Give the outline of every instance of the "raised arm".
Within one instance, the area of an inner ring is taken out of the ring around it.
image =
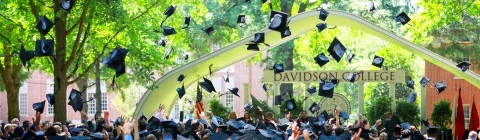
[[[34,131],[37,132],[37,131],[41,131],[40,123],[41,117],[41,116],[40,112],[36,112],[35,118],[32,118],[32,119],[35,129]]]

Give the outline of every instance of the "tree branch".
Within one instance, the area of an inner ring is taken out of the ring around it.
[[[80,20],[76,22],[71,28],[67,30],[66,35],[69,35],[74,29],[78,27],[78,26],[81,21],[82,20]]]
[[[66,69],[67,68],[72,64],[75,59],[80,44],[80,40],[83,33],[85,20],[87,11],[88,11],[88,1],[86,1],[83,6],[83,9],[81,17],[79,22],[79,29],[77,33],[77,34],[72,51],[72,53],[69,58],[65,64]]]
[[[87,26],[87,28],[85,32],[85,36],[84,34],[82,41],[80,45],[77,53],[81,55],[80,56],[82,55],[84,51],[83,49],[86,43],[86,41],[90,33],[91,25],[90,21]],[[82,63],[80,62],[82,57],[77,57],[76,63],[73,70],[71,74],[67,76],[67,79],[71,79],[75,74],[76,73],[77,73],[79,66]],[[94,16],[89,16],[90,17],[89,19],[91,19],[91,17],[92,17]],[[93,15],[92,13],[91,15]]]
[[[27,30],[20,24],[15,22],[11,19],[9,18],[4,15],[0,14],[0,16],[11,22],[19,27],[24,30]]]
[[[52,6],[47,6],[46,3],[41,0],[38,0],[40,3],[46,7],[51,8],[55,8]]]
[[[70,84],[72,84],[81,79],[81,77],[84,77],[93,66],[103,55],[104,54],[107,47],[119,33],[123,31],[129,25],[134,21],[139,18],[143,16],[156,5],[161,1],[159,0],[157,0],[157,1],[145,10],[144,12],[137,16],[133,18],[117,31],[104,45],[101,52],[87,68],[84,72],[74,79],[72,80],[67,82],[68,86]]]
[[[9,38],[8,38],[4,35],[1,33],[0,32],[0,37],[5,39],[9,44],[9,45],[12,44],[12,43]]]
[[[40,22],[39,21],[39,14],[34,2],[32,1],[34,0],[29,0],[29,4],[31,9],[31,11],[34,16],[36,20],[36,23]]]
[[[77,57],[77,59],[73,70],[70,75],[67,76],[67,79],[71,79],[75,74],[78,70],[81,63],[82,62],[80,62],[83,57]],[[83,54],[83,51],[82,51],[80,52],[79,53],[79,54]]]

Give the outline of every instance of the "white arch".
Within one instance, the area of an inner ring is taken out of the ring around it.
[[[462,78],[480,89],[480,75],[470,71],[463,72],[458,68],[454,62],[437,54],[419,46],[391,32],[373,24],[370,22],[355,15],[341,11],[331,10],[327,10],[329,15],[326,21],[321,21],[318,17],[320,11],[310,11],[298,14],[290,18],[291,21],[289,25],[291,30],[291,36],[281,39],[280,33],[265,29],[258,31],[265,33],[266,42],[271,47],[260,46],[261,51],[267,50],[275,47],[283,43],[291,40],[309,31],[316,29],[316,24],[322,22],[326,22],[330,26],[343,26],[359,30],[370,34],[380,38],[403,48],[421,57],[425,60],[443,68]],[[215,68],[220,69],[228,66],[252,56],[259,52],[246,50],[246,44],[253,40],[253,34],[247,37],[232,43],[223,48],[169,72],[156,81],[158,88],[147,91],[138,104],[134,116],[137,117],[142,114],[153,114],[160,103],[165,104],[166,108],[166,112],[169,112],[179,97],[175,89],[180,86],[176,79],[181,74],[188,74],[184,80],[186,87],[197,81],[197,76],[204,76],[209,73],[208,68],[210,64],[214,64]]]

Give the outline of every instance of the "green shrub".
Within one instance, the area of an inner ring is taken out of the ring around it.
[[[392,112],[391,107],[392,98],[387,95],[381,95],[383,96],[374,97],[370,99],[370,102],[367,102],[365,110],[366,115],[365,113],[364,117],[368,120],[370,124],[372,124],[376,122],[376,120],[385,118],[385,113],[388,112]],[[383,125],[381,125],[376,129],[380,130],[383,129]]]
[[[232,110],[229,108],[225,106],[220,102],[218,98],[214,98],[214,99],[209,100],[209,107],[212,113],[216,116],[218,116],[224,120],[227,120],[229,118],[229,114]]]
[[[434,106],[433,112],[432,112],[430,120],[432,121],[433,125],[436,125],[438,128],[439,126],[441,130],[447,130],[449,125],[452,124],[451,119],[452,111],[450,107],[450,103],[448,100],[442,99],[441,100],[435,103]]]
[[[272,112],[273,114],[273,110],[268,104],[268,102],[261,100],[260,102],[259,100],[260,106],[262,109],[265,115],[268,112]],[[249,114],[252,119],[257,119],[260,117],[257,115],[257,111],[254,109],[252,109],[248,111]],[[237,114],[237,117],[243,117],[243,114]]]
[[[420,124],[419,114],[420,112],[418,105],[414,102],[412,103],[404,99],[402,99],[396,101],[395,115],[402,121],[400,122],[408,122],[417,126],[421,125]]]

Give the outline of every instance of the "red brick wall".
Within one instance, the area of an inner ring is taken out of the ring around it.
[[[35,71],[27,81],[28,85],[28,100],[27,104],[28,112],[27,110],[28,115],[19,117],[20,121],[27,120],[31,120],[31,118],[35,116],[35,112],[32,107],[32,103],[40,102],[46,100],[47,88],[47,81],[53,78],[44,73],[39,71]],[[8,111],[7,106],[7,94],[4,92],[0,94],[0,120],[4,122],[9,122],[7,114]],[[113,120],[120,115],[114,108],[111,104],[116,95],[114,94],[108,94],[108,102],[109,120]],[[74,113],[72,107],[67,105],[67,119],[70,120],[76,121],[80,120],[80,116],[79,112]],[[47,103],[43,114],[42,115],[42,120],[48,120],[53,121],[53,115],[47,115]],[[72,88],[76,88],[76,85],[70,85],[67,90],[68,95]]]

